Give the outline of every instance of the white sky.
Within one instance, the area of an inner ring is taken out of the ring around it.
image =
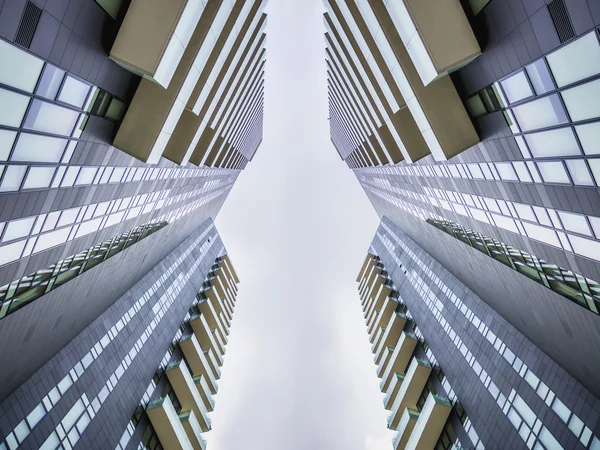
[[[391,448],[392,433],[386,429],[386,417],[360,304],[355,280],[379,221],[353,173],[339,157],[329,139],[322,6],[321,0],[271,0],[269,6],[264,140],[255,158],[240,176],[216,222],[241,280],[240,289],[213,419],[213,430],[206,435],[209,450],[378,450]]]

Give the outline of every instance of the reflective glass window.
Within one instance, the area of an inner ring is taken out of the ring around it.
[[[40,235],[37,241],[34,249],[34,253],[42,251],[54,246],[64,243],[68,237],[72,227],[66,227],[66,228]]]
[[[26,243],[26,239],[21,241],[6,245],[1,247],[0,256],[0,265],[3,265],[19,259],[24,248]]]
[[[77,207],[73,208],[62,211],[60,218],[58,222],[57,227],[59,227],[70,224],[74,223],[81,208]]]
[[[68,143],[66,152],[65,152],[61,161],[63,163],[69,163],[77,145],[77,141],[73,140],[72,140]]]
[[[20,133],[13,155],[10,160],[17,161],[44,162],[60,162],[62,156],[64,152],[67,140],[63,139],[26,133]]]
[[[58,100],[79,108],[83,108],[85,102],[90,90],[90,85],[78,80],[68,74],[63,84]]]
[[[573,235],[569,235],[569,239],[572,245],[575,252],[582,255],[593,259],[600,262],[600,242],[580,237]]]
[[[61,186],[62,187],[69,187],[73,186],[79,170],[79,166],[72,166],[67,169],[67,170],[62,181]]]
[[[123,116],[125,108],[125,104],[120,100],[114,97],[113,97],[107,111],[106,112],[105,117],[111,119],[116,120],[120,120]]]
[[[519,180],[523,182],[531,182],[533,181],[526,166],[524,162],[513,162],[513,165],[517,173]]]
[[[115,168],[108,182],[120,182],[123,175],[125,171],[125,168]]]
[[[567,127],[558,129],[535,133],[528,134],[524,136],[526,141],[533,156],[537,158],[542,157],[571,156],[581,154],[580,150],[571,128]]]
[[[496,163],[495,165],[498,172],[502,180],[513,181],[518,181],[518,178],[515,172],[511,163]]]
[[[0,187],[0,192],[15,191],[19,189],[26,172],[28,166],[19,166],[11,165],[6,167],[3,179],[2,180],[2,184]]]
[[[531,155],[524,140],[522,136],[515,136],[515,140],[524,159],[525,158],[526,159],[531,158]]]
[[[593,175],[595,179],[597,185],[600,186],[600,159],[589,159],[588,162]]]
[[[564,86],[600,73],[600,47],[595,32],[591,32],[586,35],[555,51],[547,56],[547,60],[558,87]]]
[[[555,89],[554,83],[551,75],[547,67],[544,58],[537,61],[525,67],[528,75],[537,95],[540,95],[551,90]]]
[[[505,94],[509,102],[512,103],[525,99],[534,95],[524,71],[521,71],[502,81],[501,84]]]
[[[585,160],[581,159],[569,160],[565,160],[569,173],[574,184],[579,185],[589,186],[593,186],[594,184],[586,164]]]
[[[7,161],[9,156],[17,134],[15,131],[4,130],[0,130],[0,161]]]
[[[567,123],[568,119],[560,100],[557,94],[553,94],[524,104],[513,108],[513,113],[522,131],[527,131]]]
[[[27,175],[27,177],[23,185],[23,189],[36,189],[45,188],[49,187],[52,181],[56,168],[54,167],[31,167]]]
[[[28,236],[34,224],[36,217],[34,216],[32,217],[10,221],[6,226],[5,232],[2,241],[4,242],[20,238],[26,236]]]
[[[527,222],[522,222],[524,229],[525,227],[526,232],[529,237],[549,244],[559,248],[562,248],[560,241],[557,236],[555,231],[552,229],[544,227]]]
[[[43,61],[15,46],[0,40],[0,61],[3,61],[0,65],[0,83],[22,90],[32,93],[35,88],[44,63]]]
[[[561,94],[572,121],[580,121],[600,117],[600,79],[563,91]]]
[[[558,211],[561,220],[564,228],[569,231],[575,232],[586,235],[591,236],[591,232],[584,216],[570,213],[562,211]]]
[[[94,167],[82,167],[76,180],[75,185],[81,185],[92,184],[92,183],[97,172],[98,168]]]
[[[591,155],[600,154],[600,122],[591,123],[583,125],[579,125],[575,127],[578,136],[584,152],[587,155]]]
[[[0,89],[0,125],[4,125],[12,127],[20,127],[29,103],[30,98],[26,96],[2,89]]]
[[[561,161],[552,161],[550,162],[538,162],[537,166],[544,181],[548,183],[565,183],[569,184],[570,182],[569,178],[563,165]]]
[[[50,133],[55,134],[70,136],[79,117],[79,113],[75,111],[46,102],[38,100],[33,100],[32,104],[24,124],[24,128],[27,128]]]
[[[65,71],[47,63],[36,92],[37,95],[51,100],[55,99],[60,87],[65,74]]]
[[[480,96],[477,94],[466,100],[466,105],[470,115],[474,118],[481,116],[487,113],[486,109],[482,101]]]

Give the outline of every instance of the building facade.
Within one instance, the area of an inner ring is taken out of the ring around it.
[[[262,139],[263,87],[265,56],[265,1],[223,0],[208,1],[192,0],[148,2],[141,0],[13,0],[0,2],[0,336],[0,356],[6,369],[0,370],[0,401],[6,398],[22,381],[33,375],[209,219],[214,219],[241,171],[252,158]]]
[[[19,386],[0,403],[0,448],[83,449],[206,449],[202,434],[212,429],[209,414],[213,409],[236,299],[238,278],[213,222],[209,218],[173,251],[28,379],[20,380]]]
[[[600,399],[581,384],[446,269],[389,219],[384,218],[377,231],[357,279],[361,302],[384,399],[384,407],[389,410],[388,428],[398,431],[393,443],[395,449],[505,448],[518,449],[600,449]]]
[[[331,138],[338,152],[355,174],[381,218],[385,217],[592,393],[600,396],[600,358],[589,357],[600,351],[600,163],[598,147],[600,80],[600,9],[595,1],[456,0],[443,3],[423,1],[325,0],[325,15]]]

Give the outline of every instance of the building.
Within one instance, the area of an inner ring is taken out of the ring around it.
[[[594,395],[600,395],[600,358],[590,358],[600,350],[600,164],[598,144],[600,125],[600,47],[599,40],[600,10],[596,1],[450,0],[445,2],[361,0],[325,0],[325,17],[331,138],[341,157],[354,172],[380,217],[385,217]]]
[[[0,2],[0,287],[0,355],[4,369],[0,371],[0,402],[41,368],[205,223],[215,218],[239,174],[251,160],[262,139],[263,89],[265,54],[265,0],[166,1],[122,0],[12,0]]]
[[[361,303],[374,356],[385,408],[389,410],[388,427],[397,431],[393,444],[393,449],[493,449],[501,448],[520,449],[600,449],[600,398],[588,390],[446,269],[389,219],[384,218],[377,231],[357,279]]]
[[[238,278],[213,222],[209,218],[130,289],[30,377],[0,403],[0,449],[28,448],[53,449],[59,448],[106,449],[206,449],[202,434],[212,429],[209,414],[213,409],[236,299]]]

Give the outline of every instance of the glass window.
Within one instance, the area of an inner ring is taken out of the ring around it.
[[[61,186],[62,187],[69,187],[73,186],[79,170],[79,166],[72,166],[70,167],[69,167],[62,181]]]
[[[0,130],[0,161],[7,161],[9,156],[17,134],[15,131],[4,130]]]
[[[60,227],[65,225],[74,223],[80,210],[79,206],[75,208],[73,208],[62,211],[60,218],[58,222],[57,227]]]
[[[95,0],[97,4],[101,6],[104,11],[114,19],[116,19],[122,2],[122,0]]]
[[[562,211],[557,211],[559,215],[563,225],[564,229],[581,234],[590,236],[592,235],[586,220],[584,216],[570,213]]]
[[[515,140],[523,157],[523,158],[527,159],[531,158],[531,154],[530,154],[526,144],[522,136],[515,136]]]
[[[502,81],[501,84],[505,94],[509,102],[512,103],[525,99],[534,95],[524,71],[521,71]]]
[[[111,102],[105,115],[105,117],[111,119],[116,120],[120,120],[123,116],[124,111],[125,109],[125,105],[122,101],[118,99],[113,97]]]
[[[7,224],[4,235],[2,241],[4,242],[20,238],[29,235],[35,221],[36,217],[32,216],[27,218],[16,220],[11,221]]]
[[[78,237],[86,235],[93,232],[97,231],[99,227],[102,220],[102,218],[98,218],[93,220],[82,223],[79,228],[77,232],[76,237]]]
[[[513,162],[513,165],[517,173],[519,180],[523,182],[531,182],[533,181],[526,166],[524,162]]]
[[[39,252],[60,244],[66,242],[72,227],[67,227],[62,229],[44,234],[39,236],[34,249],[34,253]]]
[[[37,89],[36,95],[53,100],[55,99],[60,87],[65,74],[65,71],[47,63],[45,69]]]
[[[479,179],[483,179],[484,175],[481,169],[478,164],[467,164],[468,167],[473,177],[474,178]]]
[[[514,181],[518,181],[518,178],[515,172],[511,163],[496,163],[495,165],[498,172],[502,180]]]
[[[22,181],[25,175],[28,166],[19,166],[11,165],[6,167],[2,184],[0,187],[0,192],[14,191],[19,190]]]
[[[597,185],[600,186],[600,159],[589,159],[588,162],[593,175],[595,179]]]
[[[558,161],[552,161],[550,162],[538,162],[537,165],[538,168],[542,177],[546,183],[563,183],[570,184],[570,181],[562,162]]]
[[[576,160],[565,160],[565,162],[574,184],[578,185],[589,186],[593,186],[594,184],[584,159],[578,159]]]
[[[70,136],[79,117],[79,113],[75,111],[46,102],[34,99],[24,124],[24,128],[27,128],[50,133],[55,134]]]
[[[549,218],[545,208],[536,206],[532,206],[539,222],[543,225],[550,226],[552,226],[552,223]]]
[[[578,136],[584,152],[587,155],[591,155],[600,154],[600,122],[591,123],[583,125],[579,125],[575,127]]]
[[[533,178],[534,182],[538,183],[542,182],[542,181],[535,166],[535,163],[531,161],[527,161],[526,164],[529,169],[529,171]]]
[[[70,140],[65,153],[61,161],[63,163],[69,163],[74,152],[77,146],[77,141],[74,140]]]
[[[551,90],[555,89],[553,81],[544,59],[541,59],[537,61],[527,66],[526,65],[526,70],[532,84],[535,90],[537,95],[540,95]]]
[[[547,56],[547,60],[559,88],[564,86],[600,73],[600,47],[595,32],[593,31],[561,48]]]
[[[64,152],[67,140],[58,138],[44,136],[27,133],[20,133],[13,155],[10,160],[17,161],[42,162],[60,162],[62,156]]]
[[[466,100],[466,105],[470,115],[474,118],[481,116],[486,114],[486,109],[479,95],[477,94]]]
[[[528,222],[522,222],[523,226],[525,229],[529,237],[549,244],[559,248],[562,248],[560,241],[557,236],[555,231],[552,229],[532,224]]]
[[[97,172],[98,168],[94,167],[82,167],[76,180],[75,185],[83,185],[92,184],[92,183]]]
[[[120,182],[123,175],[125,171],[125,168],[115,168],[108,182]]]
[[[571,128],[567,127],[554,130],[528,134],[524,136],[526,141],[533,156],[537,158],[542,157],[572,156],[581,154],[580,150]]]
[[[5,41],[0,41],[0,60],[2,63],[0,66],[0,83],[22,90],[32,93],[36,86],[38,79],[43,67],[44,62],[36,57]]]
[[[600,261],[600,242],[595,241],[573,235],[569,235],[569,239],[574,250],[577,253],[595,260]]]
[[[29,97],[2,89],[0,89],[0,125],[4,125],[14,127],[20,127],[29,103]]]
[[[66,170],[66,166],[59,166],[57,172],[57,173],[51,186],[53,188],[58,187]]]
[[[56,168],[54,167],[31,167],[28,173],[27,177],[23,186],[23,189],[38,189],[45,188],[49,187],[52,181]]]
[[[533,222],[537,222],[536,216],[534,214],[532,210],[530,205],[522,204],[518,203],[514,203],[513,205],[519,217],[522,219],[528,220]]]
[[[85,102],[90,90],[90,85],[82,82],[69,75],[67,75],[63,84],[58,100],[60,101],[79,108],[83,108]]]
[[[1,246],[0,257],[0,265],[3,265],[19,259],[24,248],[26,243],[26,239],[21,241],[17,242],[7,245]]]
[[[42,231],[43,232],[54,229],[58,221],[60,215],[60,211],[56,211],[49,214],[48,215],[43,226]]]
[[[522,131],[526,131],[558,125],[569,121],[557,94],[553,94],[524,104],[516,107],[512,109],[514,115]]]
[[[600,79],[563,91],[561,94],[572,121],[580,121],[600,117]]]

